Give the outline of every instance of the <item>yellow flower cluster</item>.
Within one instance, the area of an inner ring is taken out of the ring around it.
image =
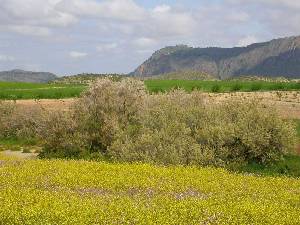
[[[161,167],[142,164],[115,164],[80,161],[68,161],[56,160],[52,161],[38,160],[19,160],[11,159],[0,156],[0,224],[300,224],[300,180],[286,177],[261,177],[248,174],[235,174],[222,169],[173,166],[174,167]]]

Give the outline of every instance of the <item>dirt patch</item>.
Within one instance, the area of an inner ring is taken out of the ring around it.
[[[155,191],[154,190],[149,188],[145,189],[135,188],[131,188],[127,190],[126,195],[130,196],[131,197],[139,195],[143,195],[149,198],[153,198],[155,194]]]
[[[55,110],[60,109],[64,110],[68,110],[71,105],[71,104],[75,102],[75,99],[45,99],[41,100],[17,100],[16,103],[18,107],[30,108],[35,107],[41,107],[46,109]]]
[[[173,194],[176,200],[182,200],[190,198],[194,198],[203,200],[208,198],[209,196],[209,195],[202,193],[196,190],[190,189],[189,189],[184,192],[179,193],[175,193]]]
[[[78,188],[80,189],[75,189],[75,192],[81,195],[89,195],[106,196],[112,194],[110,191],[102,189],[96,188]]]
[[[37,158],[38,154],[36,153],[23,153],[20,151],[13,151],[8,150],[1,152],[4,156],[12,157],[18,159],[33,159]]]
[[[270,92],[245,92],[223,93],[203,93],[203,97],[205,98],[206,102],[220,102],[228,100],[238,100],[242,99],[247,100],[252,99],[256,99],[260,100],[267,105],[274,106],[278,111],[283,118],[294,119],[300,119],[300,92],[294,91],[281,91],[283,92],[275,91]],[[57,100],[47,99],[42,100],[17,100],[16,102],[18,106],[25,107],[32,107],[39,106],[48,109],[53,110],[57,109],[68,110],[72,103],[74,103],[76,99],[61,99]]]
[[[0,160],[0,167],[5,165],[6,161],[2,160]]]
[[[275,107],[283,118],[292,119],[300,119],[300,92],[294,91],[281,91],[283,92],[275,91],[269,92],[245,92],[223,93],[204,93],[203,95],[207,102],[220,102],[232,100],[249,100],[254,99],[262,101],[266,105]]]

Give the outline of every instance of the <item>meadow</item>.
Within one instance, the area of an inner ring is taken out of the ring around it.
[[[174,166],[164,167],[145,164],[115,164],[100,162],[53,160],[22,160],[6,157],[0,154],[0,224],[300,224],[300,208],[299,201],[300,179],[281,177],[264,177],[251,174],[237,174],[221,169]]]
[[[189,92],[195,90],[199,90],[205,92],[223,93],[224,92],[246,92],[269,91],[300,91],[300,82],[280,82],[258,81],[241,81],[237,80],[219,81],[184,80],[145,80],[144,82],[147,88],[151,93],[166,92],[175,89],[181,88]],[[83,91],[87,89],[87,85],[81,84],[68,84],[61,82],[46,84],[22,83],[18,83],[0,82],[0,99],[12,100],[23,99],[58,99],[78,97]]]
[[[78,97],[82,91],[86,89],[87,87],[83,85],[78,84],[74,85],[66,84],[48,84],[26,83],[2,82],[0,82],[0,99],[12,100],[23,99],[52,99],[71,98]]]
[[[285,91],[300,90],[300,83],[296,82],[279,82],[257,81],[242,81],[236,80],[212,81],[190,80],[146,80],[145,84],[150,92],[165,92],[170,90],[174,88],[181,88],[187,91],[199,90],[206,92],[214,92],[218,93],[225,92],[235,92],[239,91],[243,92],[262,91]]]

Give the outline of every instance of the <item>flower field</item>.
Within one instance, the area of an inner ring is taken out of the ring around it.
[[[22,160],[4,157],[0,155],[0,224],[300,224],[300,179],[281,177],[262,177],[249,174],[235,174],[222,169],[187,167],[162,167],[140,164],[114,164],[82,161],[42,160]]]

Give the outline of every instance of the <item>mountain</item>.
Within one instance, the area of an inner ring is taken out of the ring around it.
[[[57,76],[51,73],[45,72],[36,72],[20,70],[12,70],[10,71],[6,71],[0,72],[0,81],[17,82],[24,82],[41,83],[45,83],[53,80],[57,78]]]
[[[223,48],[214,47],[204,48],[194,48],[182,45],[167,47],[157,51],[147,60],[135,70],[132,74],[137,77],[145,77],[179,71],[197,71],[212,75],[218,78],[223,79],[245,75],[251,75],[269,77],[277,77],[300,78],[300,36],[277,39],[262,43],[256,43],[245,47]]]

